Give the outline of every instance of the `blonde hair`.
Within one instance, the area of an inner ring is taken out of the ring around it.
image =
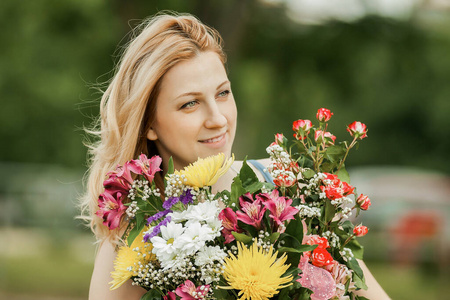
[[[95,214],[98,208],[97,200],[99,195],[103,192],[103,183],[106,173],[113,170],[118,165],[135,158],[141,153],[151,156],[157,154],[155,146],[146,136],[153,120],[160,83],[168,70],[181,61],[190,59],[205,51],[213,51],[217,53],[225,65],[226,58],[222,48],[222,39],[217,31],[203,24],[193,16],[184,14],[178,15],[165,13],[149,18],[136,28],[133,39],[128,44],[116,69],[115,74],[101,99],[100,108],[100,115],[93,130],[87,132],[97,137],[98,141],[88,146],[90,159],[86,183],[86,192],[81,199],[82,219],[86,220],[99,241],[106,237],[116,239],[119,230],[111,231],[102,224],[102,219]]]

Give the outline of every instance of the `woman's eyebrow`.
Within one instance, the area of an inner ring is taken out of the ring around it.
[[[178,99],[185,96],[198,96],[202,94],[199,92],[187,92],[185,93],[184,93],[176,97],[174,100]]]
[[[175,100],[176,100],[182,97],[187,96],[198,96],[202,94],[203,93],[197,92],[187,92],[182,94],[181,94],[174,99]],[[231,81],[227,80],[223,82],[215,89],[218,90],[224,85],[228,83],[231,83],[229,82]]]
[[[224,85],[228,83],[231,83],[229,82],[231,81],[227,80],[225,81],[219,85],[216,89],[217,90],[218,90]]]

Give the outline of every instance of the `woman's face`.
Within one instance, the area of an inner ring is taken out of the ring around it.
[[[163,165],[166,171],[169,157],[173,157],[175,169],[180,169],[195,161],[199,158],[202,158],[222,152],[226,155],[230,156],[236,128],[237,111],[230,84],[224,67],[218,55],[214,52],[209,51],[200,53],[197,57],[178,63],[165,74],[161,83],[159,95],[156,100],[156,109],[154,121],[147,135],[148,139],[153,140],[163,161]]]

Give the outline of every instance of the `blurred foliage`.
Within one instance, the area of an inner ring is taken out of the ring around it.
[[[108,80],[119,53],[116,49],[127,42],[126,33],[141,19],[165,9],[192,13],[223,34],[229,59],[228,69],[239,111],[239,124],[235,147],[237,156],[263,157],[267,146],[277,131],[291,135],[291,122],[299,118],[313,119],[318,107],[327,107],[335,113],[329,129],[341,139],[348,139],[344,127],[356,119],[369,125],[369,137],[350,158],[350,165],[376,164],[397,165],[411,165],[448,172],[450,168],[447,151],[450,146],[450,86],[447,82],[450,77],[450,47],[449,14],[445,15],[438,25],[427,26],[415,16],[403,21],[370,16],[352,23],[330,22],[322,25],[308,26],[293,22],[287,17],[283,5],[272,5],[259,1],[199,1],[168,1],[44,0],[2,0],[0,6],[1,42],[0,53],[1,139],[6,146],[0,149],[2,161],[52,163],[72,167],[84,166],[86,158],[82,127],[88,125],[97,114],[100,95],[93,87]]]

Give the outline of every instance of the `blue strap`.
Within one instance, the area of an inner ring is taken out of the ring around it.
[[[266,182],[274,184],[273,179],[273,178],[268,171],[261,163],[256,160],[247,160],[247,162],[249,162],[257,169],[258,169],[263,176]]]

